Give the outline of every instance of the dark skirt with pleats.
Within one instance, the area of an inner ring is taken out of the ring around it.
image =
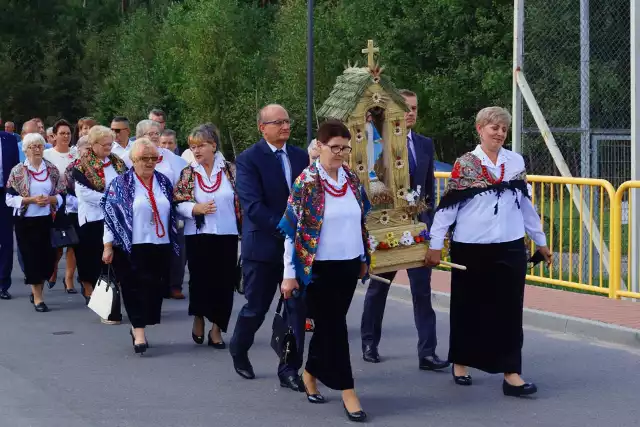
[[[230,235],[198,234],[185,236],[187,259],[190,277],[189,284],[189,315],[203,317],[220,327],[223,332],[227,330],[232,310],[235,287],[237,280],[237,267],[238,235]]]
[[[114,247],[113,265],[116,277],[121,289],[122,298],[129,320],[134,328],[142,328],[160,323],[163,298],[169,290],[169,283],[171,248],[171,244],[133,244],[130,256],[118,247]]]
[[[315,261],[313,265],[313,278],[306,290],[306,300],[307,306],[314,317],[315,327],[312,337],[309,343],[308,356],[305,368],[308,372],[329,388],[336,390],[346,390],[354,388],[354,382],[350,360],[350,354],[347,323],[346,317],[357,285],[361,264],[360,258],[351,260],[339,261]]]
[[[24,266],[25,284],[29,285],[40,284],[49,279],[53,273],[56,256],[56,251],[51,244],[51,229],[53,224],[51,215],[46,216],[28,217],[16,217],[14,220],[15,231],[18,248],[22,256]]]
[[[456,364],[468,366],[490,373],[521,373],[523,337],[522,319],[526,269],[526,252],[523,238],[516,241],[492,244],[472,244],[453,242],[450,250],[452,262],[467,266],[467,271],[453,269],[451,279],[450,329],[450,340],[449,361]]]
[[[103,220],[84,223],[78,230],[79,243],[76,249],[76,257],[78,277],[81,282],[87,282],[95,286],[101,274],[105,274],[107,270],[105,265],[102,261],[102,257],[104,248],[103,244],[104,224]]]

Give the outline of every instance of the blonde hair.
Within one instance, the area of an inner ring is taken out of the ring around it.
[[[37,133],[29,133],[23,138],[22,147],[23,152],[27,152],[28,148],[32,145],[36,144],[40,144],[44,146],[46,142],[45,141],[41,134]]]
[[[491,107],[486,107],[479,111],[476,117],[476,125],[483,127],[489,124],[503,124],[510,127],[511,121],[511,114],[505,109],[496,105]]]
[[[100,140],[108,136],[113,139],[113,133],[110,128],[100,125],[96,125],[91,128],[88,135],[88,142],[90,146],[92,146],[100,142]]]
[[[137,138],[133,143],[129,151],[129,156],[131,161],[135,162],[140,152],[144,150],[147,147],[152,147],[158,154],[158,149],[154,142],[147,138]]]

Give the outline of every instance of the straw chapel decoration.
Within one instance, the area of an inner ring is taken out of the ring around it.
[[[429,237],[426,224],[415,221],[416,216],[427,208],[424,197],[420,197],[425,188],[410,188],[406,125],[404,115],[409,109],[400,93],[387,76],[382,74],[383,69],[374,61],[374,55],[380,51],[369,39],[367,48],[362,50],[368,57],[368,67],[348,66],[336,82],[329,96],[317,113],[319,117],[341,120],[349,129],[352,136],[351,144],[353,148],[349,163],[350,168],[355,171],[365,187],[372,204],[372,210],[366,220],[371,234],[370,243],[372,251],[372,272],[377,274],[402,269],[423,266]]]

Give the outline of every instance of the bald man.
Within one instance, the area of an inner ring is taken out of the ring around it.
[[[235,371],[244,379],[253,379],[255,375],[247,353],[253,344],[255,334],[262,324],[283,278],[284,237],[276,229],[286,208],[292,183],[308,165],[309,161],[306,151],[287,143],[291,130],[291,122],[287,111],[281,105],[267,105],[258,113],[257,124],[263,138],[239,155],[236,162],[237,167],[236,190],[241,202],[243,214],[241,254],[246,303],[240,311],[230,345]],[[298,359],[293,363],[279,365],[278,372],[281,386],[299,392],[304,392],[304,386],[299,375],[303,357],[305,312],[303,300],[288,299],[285,319],[295,332],[298,349]]]

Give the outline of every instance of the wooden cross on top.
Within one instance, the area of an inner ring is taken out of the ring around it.
[[[362,49],[362,53],[364,53],[368,54],[368,67],[373,70],[375,66],[374,57],[375,53],[379,53],[379,48],[375,47],[374,48],[374,44],[373,40],[368,40],[368,44],[366,49]]]

